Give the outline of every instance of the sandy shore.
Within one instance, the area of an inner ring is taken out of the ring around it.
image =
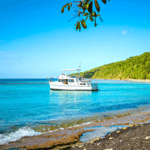
[[[142,82],[149,83],[150,83],[150,80],[148,79],[142,80],[144,79],[127,79],[127,81]]]
[[[120,81],[127,81],[140,82],[150,83],[150,80],[148,79],[123,79]],[[95,79],[108,80],[121,80],[119,79],[106,79],[96,78],[92,78]]]
[[[9,144],[4,144],[0,146],[0,149],[8,149],[12,148],[27,149],[83,149],[106,149],[121,149],[121,144],[124,146],[129,144],[129,146],[124,148],[127,149],[136,149],[135,145],[130,145],[140,140],[140,142],[144,143],[145,149],[147,149],[147,144],[150,148],[150,124],[143,125],[145,124],[143,123],[148,123],[150,120],[150,113],[148,112],[142,112],[140,113],[139,113],[127,116],[123,116],[118,118],[114,117],[115,118],[107,118],[100,121],[91,123],[69,128],[70,127],[63,129],[65,130],[58,130],[40,135],[36,136],[28,137],[24,137],[17,141],[8,143]],[[88,142],[84,143],[81,143],[80,138],[84,132],[93,132],[94,129],[84,129],[87,127],[98,127],[100,126],[107,127],[115,125],[127,125],[127,128],[122,129],[118,131],[113,132],[109,135],[107,135],[103,138],[99,137],[96,137]],[[120,145],[118,145],[118,141],[124,141],[123,143],[119,142]],[[129,136],[132,140],[128,140]],[[143,146],[141,143],[139,146]],[[138,135],[135,133],[137,131]]]

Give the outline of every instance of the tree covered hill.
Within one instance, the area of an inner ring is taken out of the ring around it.
[[[110,79],[150,79],[150,52],[146,52],[141,55],[132,57],[129,58],[124,61],[121,61],[109,64],[92,69],[81,73],[81,76],[85,78],[93,78]]]

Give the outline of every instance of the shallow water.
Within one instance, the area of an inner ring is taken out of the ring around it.
[[[114,126],[106,127],[102,126],[98,126],[83,128],[85,129],[89,129],[87,130],[94,129],[94,131],[92,132],[87,132],[83,133],[81,137],[80,136],[80,141],[83,142],[87,142],[95,138],[100,137],[102,138],[106,135],[110,133],[119,129],[121,129],[127,126],[123,125],[112,125]]]
[[[50,130],[49,126],[58,126],[62,123],[66,123],[70,120],[74,121],[82,118],[98,116],[100,119],[104,117],[108,117],[113,114],[124,113],[127,111],[133,112],[134,111],[143,111],[150,108],[150,84],[145,83],[131,82],[127,81],[107,80],[94,80],[91,82],[98,82],[99,91],[92,92],[88,91],[54,91],[50,90],[49,85],[47,79],[10,79],[0,80],[0,144],[4,143],[4,136],[8,138],[14,134],[18,131],[22,131],[26,130],[28,134],[32,132],[32,135],[38,134],[42,131]],[[9,138],[9,141],[14,139],[13,138]],[[52,79],[56,81],[58,79]],[[21,136],[24,136],[23,132]]]

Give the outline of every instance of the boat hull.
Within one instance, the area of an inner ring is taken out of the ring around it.
[[[79,86],[75,85],[77,86],[71,85],[73,86],[69,85],[58,85],[52,82],[49,82],[50,88],[52,90],[58,90],[73,91],[98,91],[98,85],[95,83],[90,86]]]

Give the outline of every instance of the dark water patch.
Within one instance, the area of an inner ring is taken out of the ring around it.
[[[88,110],[93,113],[94,111],[94,113],[101,112],[115,111],[119,110],[128,109],[133,109],[137,108],[142,105],[149,105],[150,103],[150,102],[146,101],[147,102],[141,102],[131,103],[117,104],[112,105],[112,104],[111,102],[111,106],[102,106],[90,109]]]
[[[48,83],[0,83],[1,84],[50,84]]]
[[[0,84],[48,84],[49,80],[50,79],[0,79]],[[59,79],[56,78],[54,78],[50,80],[54,81],[57,81]]]

